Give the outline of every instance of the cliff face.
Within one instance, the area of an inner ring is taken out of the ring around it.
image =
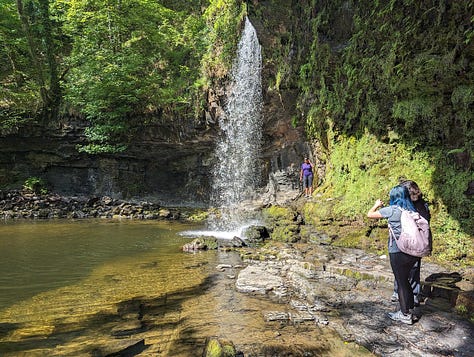
[[[133,142],[124,154],[90,155],[78,152],[75,146],[84,140],[83,133],[84,123],[76,120],[61,123],[49,128],[37,127],[24,128],[15,133],[0,137],[0,184],[4,187],[19,188],[28,177],[39,177],[45,182],[48,190],[67,195],[105,195],[117,198],[137,198],[152,197],[162,203],[170,205],[204,205],[208,202],[215,141],[217,136],[215,130],[196,131],[194,137],[179,142],[167,140],[161,127],[150,127]],[[265,186],[270,171],[283,170],[292,164],[297,164],[307,147],[300,132],[291,128],[280,115],[266,115],[264,152],[262,156],[263,174],[262,181]],[[266,112],[277,110],[270,104]]]
[[[128,150],[122,154],[92,155],[78,152],[76,146],[84,141],[83,132],[84,122],[72,120],[47,128],[39,126],[24,128],[15,133],[0,136],[0,186],[18,189],[28,177],[39,177],[45,182],[48,190],[67,195],[105,195],[117,198],[130,198],[151,197],[165,204],[192,205],[202,205],[208,202],[214,158],[214,148],[217,130],[196,130],[193,136],[178,142],[167,139],[163,129],[157,126],[150,127],[131,143]],[[265,107],[264,144],[262,159],[262,185],[266,184],[268,175],[273,171],[284,170],[292,165],[298,165],[301,158],[309,150],[301,131],[291,128],[279,99],[267,94]]]
[[[0,138],[0,185],[12,187],[19,187],[27,177],[41,177],[49,190],[66,195],[106,195],[119,198],[136,198],[154,196],[157,200],[172,204],[201,203],[206,201],[209,186],[210,156],[213,150],[214,136],[202,134],[198,139],[174,142],[168,141],[162,127],[150,127],[145,131],[132,143],[127,151],[121,154],[93,156],[77,152],[76,145],[84,142],[83,131],[85,123],[77,120],[70,120],[49,128],[39,127],[24,128],[13,134],[5,135]]]

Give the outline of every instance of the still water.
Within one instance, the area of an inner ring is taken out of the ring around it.
[[[0,309],[27,299],[44,291],[75,284],[91,274],[102,265],[122,259],[135,257],[138,264],[143,258],[139,255],[156,252],[157,259],[166,264],[167,260],[179,254],[179,246],[190,240],[175,234],[183,227],[178,224],[154,223],[123,223],[115,221],[76,221],[41,222],[3,223],[0,227]]]
[[[0,356],[202,356],[208,337],[218,337],[233,341],[237,348],[247,356],[265,355],[263,351],[275,356],[286,355],[287,346],[299,346],[300,355],[356,356],[367,354],[356,346],[342,342],[333,333],[313,327],[284,325],[264,321],[263,311],[284,311],[286,305],[236,292],[234,286],[240,258],[236,253],[216,251],[189,254],[181,252],[181,246],[191,239],[179,233],[203,228],[175,222],[65,221],[4,223],[0,225]],[[227,264],[231,268],[217,269],[218,264]]]

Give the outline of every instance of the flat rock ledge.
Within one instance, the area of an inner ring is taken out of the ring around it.
[[[387,317],[387,313],[399,309],[398,303],[390,302],[390,297],[393,291],[393,277],[387,257],[372,255],[360,250],[303,244],[297,245],[287,245],[282,247],[266,248],[250,251],[244,256],[245,267],[240,270],[235,282],[236,289],[241,293],[256,294],[281,301],[283,310],[262,312],[266,321],[280,321],[288,323],[307,323],[334,329],[344,340],[358,343],[378,356],[474,356],[474,325],[453,311],[453,300],[464,293],[473,295],[472,271],[468,272],[459,284],[463,288],[449,289],[435,288],[427,282],[423,289],[427,295],[419,307],[415,308],[415,313],[419,319],[411,326],[392,321]],[[422,262],[422,281],[429,276],[447,274],[440,266]]]

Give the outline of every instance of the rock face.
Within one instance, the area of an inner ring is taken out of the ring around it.
[[[185,206],[206,205],[209,199],[211,174],[215,141],[215,131],[197,131],[187,139],[177,142],[167,138],[161,128],[151,127],[133,142],[125,153],[110,155],[89,155],[77,152],[76,145],[84,142],[83,132],[85,123],[78,121],[72,121],[58,124],[51,128],[32,127],[21,129],[14,133],[0,135],[0,186],[18,188],[30,177],[39,177],[46,182],[48,190],[63,195],[108,196],[116,199],[125,198],[144,198],[149,197],[163,205]],[[278,172],[290,166],[297,167],[296,157],[303,156],[301,144],[297,144],[298,148],[291,148],[292,155],[288,154],[288,149],[277,150],[273,145],[264,152],[262,185],[266,185],[273,171]],[[284,190],[296,184],[289,181],[295,177],[284,177],[277,173],[277,185],[281,184]],[[279,189],[273,179],[268,187],[271,192],[268,202]],[[280,136],[285,134],[280,132],[271,134]],[[267,141],[272,142],[272,137],[267,135]]]
[[[0,186],[14,185],[17,189],[28,177],[40,177],[45,181],[49,190],[64,195],[109,196],[113,198],[124,198],[153,196],[155,200],[169,204],[193,202],[198,204],[206,201],[209,189],[209,175],[214,138],[211,134],[201,131],[198,139],[177,141],[161,127],[150,127],[139,135],[126,152],[112,155],[89,155],[78,152],[76,145],[83,143],[85,139],[83,134],[86,122],[70,119],[47,128],[36,126],[20,129],[14,133],[0,135]]]

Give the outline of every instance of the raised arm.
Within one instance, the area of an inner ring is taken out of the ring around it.
[[[383,218],[383,217],[378,210],[378,208],[382,207],[384,204],[380,199],[377,199],[375,203],[369,211],[368,210],[367,217],[369,218],[376,219]]]

